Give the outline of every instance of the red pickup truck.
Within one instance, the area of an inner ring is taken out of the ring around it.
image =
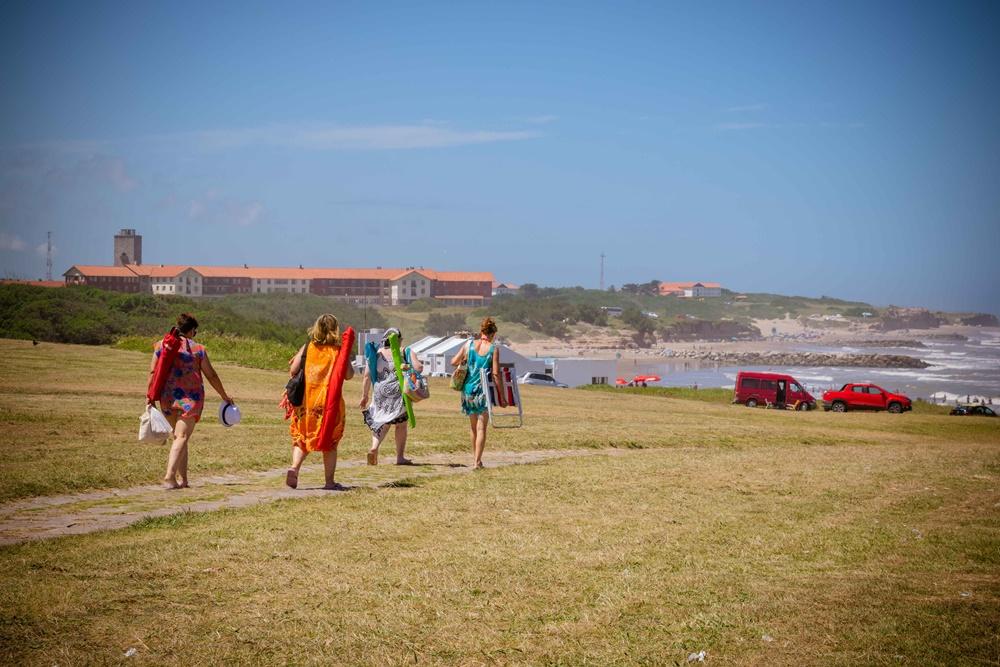
[[[840,390],[828,391],[823,394],[823,407],[824,411],[844,412],[848,410],[886,410],[891,413],[901,413],[912,409],[912,402],[907,396],[888,392],[878,386],[866,383],[862,384],[847,383]]]

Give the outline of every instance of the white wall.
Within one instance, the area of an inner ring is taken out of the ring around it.
[[[397,280],[392,281],[390,291],[391,295],[392,305],[396,305],[408,303],[423,298],[429,298],[431,295],[431,281],[425,276],[415,271],[409,273]]]
[[[420,355],[425,364],[425,369],[429,367],[433,370],[429,372],[451,374],[454,369],[450,362],[453,356],[464,346],[468,345],[468,338],[458,338],[437,346]],[[540,372],[545,372],[545,360],[526,358],[501,343],[499,347],[499,359],[501,363],[512,363],[515,367],[515,372],[519,375],[527,371]]]
[[[721,288],[709,287],[700,287],[696,286],[689,289],[685,289],[684,292],[685,297],[691,298],[706,297],[721,297]]]
[[[572,387],[592,384],[593,377],[605,377],[610,385],[614,386],[616,375],[616,360],[575,359],[556,359],[552,361],[553,378]]]

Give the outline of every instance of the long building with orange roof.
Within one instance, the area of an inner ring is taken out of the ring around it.
[[[404,268],[334,268],[276,267],[126,264],[118,266],[73,265],[64,273],[65,285],[86,285],[113,291],[199,297],[233,294],[309,293],[351,302],[379,305],[404,305],[420,299],[435,298],[453,305],[484,305],[490,302],[494,277],[491,272],[455,272],[413,267]]]
[[[489,302],[495,278],[491,272],[468,272],[438,271],[421,267],[393,268],[308,268],[224,266],[141,264],[142,237],[132,229],[123,229],[115,238],[115,266],[74,265],[63,274],[66,285],[86,285],[113,291],[201,297],[234,294],[267,294],[271,293],[314,294],[351,302],[378,305],[400,305],[426,298],[434,298],[456,305],[482,305]]]
[[[722,287],[720,283],[712,282],[659,282],[659,293],[663,296],[674,296],[690,298],[707,297],[721,297]]]

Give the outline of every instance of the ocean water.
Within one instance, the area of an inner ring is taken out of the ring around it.
[[[760,366],[732,367],[696,360],[621,360],[618,365],[618,376],[628,378],[638,374],[657,374],[663,378],[659,386],[688,386],[733,388],[738,370],[782,372],[793,376],[818,399],[823,391],[839,387],[848,382],[871,382],[891,391],[903,393],[913,399],[920,398],[950,403],[981,398],[991,399],[994,404],[1000,403],[1000,328],[983,328],[968,336],[969,341],[953,341],[928,338],[922,341],[926,347],[837,347],[803,344],[791,348],[797,351],[833,353],[866,353],[901,354],[916,357],[931,365],[926,369]]]

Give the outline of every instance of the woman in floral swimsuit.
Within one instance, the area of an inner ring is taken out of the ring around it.
[[[196,424],[200,420],[205,400],[203,374],[225,402],[234,403],[233,399],[227,394],[218,375],[210,363],[204,346],[191,341],[197,332],[198,322],[193,316],[185,313],[177,318],[177,327],[182,337],[182,344],[159,398],[161,408],[174,430],[174,438],[168,459],[167,471],[163,481],[167,489],[188,488],[188,444]],[[154,347],[154,354],[150,364],[150,383],[152,381],[163,342],[157,342]]]

